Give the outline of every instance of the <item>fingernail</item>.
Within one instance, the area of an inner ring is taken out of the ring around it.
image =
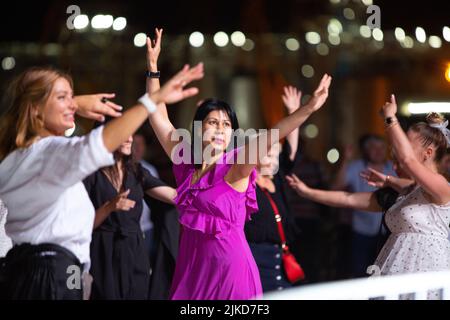
[[[123,110],[123,107],[122,106],[118,106],[120,110]]]
[[[101,117],[101,122],[104,122],[105,121],[105,117]]]

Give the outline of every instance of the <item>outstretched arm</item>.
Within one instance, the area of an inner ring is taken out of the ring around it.
[[[382,210],[377,201],[375,194],[372,192],[364,192],[352,193],[341,191],[329,191],[309,188],[294,174],[290,176],[286,176],[289,186],[293,188],[300,196],[325,205],[342,208],[348,208],[365,211],[375,212],[379,212]]]
[[[146,191],[145,193],[151,197],[157,199],[166,203],[174,205],[175,204],[173,199],[176,197],[177,193],[175,189],[171,187],[167,186],[162,186],[158,187],[152,188]]]
[[[292,86],[284,87],[284,92],[282,96],[283,103],[285,105],[289,115],[293,113],[300,108],[302,93],[301,91]],[[289,156],[290,161],[294,161],[298,149],[299,139],[299,127],[298,127],[288,134],[286,138],[291,148]]]
[[[278,142],[294,130],[299,128],[308,118],[311,114],[318,110],[325,102],[328,96],[328,90],[331,83],[331,76],[325,74],[322,79],[313,96],[308,103],[280,121],[270,130],[260,135],[250,138],[249,141],[242,150],[244,154],[244,164],[237,163],[232,166],[226,177],[227,181],[239,190],[245,189],[249,175],[256,166],[266,156],[272,145]],[[243,157],[239,154],[238,160]],[[251,153],[255,151],[256,149],[256,155]],[[256,161],[251,160],[256,159]]]
[[[158,112],[151,113],[149,117],[150,123],[155,132],[156,135],[167,155],[171,158],[173,148],[178,144],[178,141],[172,141],[172,136],[175,131],[176,130],[171,122],[167,116],[163,112],[159,112],[160,109],[158,107]],[[203,77],[203,64],[199,63],[196,67],[189,69],[189,66],[186,65],[181,72],[185,73],[185,77],[196,79],[199,79]],[[193,90],[191,95],[196,94],[199,90],[196,88],[192,88],[187,90]]]
[[[149,117],[149,121],[154,131],[166,154],[171,158],[172,150],[178,143],[178,141],[173,141],[171,137],[176,129],[175,129],[168,116],[166,105],[165,103],[159,103],[157,106],[158,112],[153,114]],[[147,51],[146,58],[148,71],[154,72],[158,71],[158,60],[161,49],[162,38],[163,30],[155,28],[155,39],[153,40],[147,37]],[[147,91],[152,93],[158,90],[160,86],[159,78],[147,79]],[[196,74],[203,74],[203,65],[199,64],[195,69]]]
[[[384,118],[390,117],[392,119],[392,124],[386,127],[386,132],[392,143],[398,161],[407,174],[423,187],[427,193],[431,195],[433,202],[440,204],[447,204],[450,200],[450,187],[446,179],[440,174],[429,169],[417,159],[410,142],[407,136],[399,124],[395,117],[397,110],[397,106],[395,96],[391,94],[391,100],[383,105],[382,112]]]
[[[164,134],[162,130],[166,129],[167,121],[157,110],[149,114],[148,110],[143,104],[139,103],[128,110],[120,117],[113,120],[104,126],[103,137],[104,144],[108,151],[113,152],[130,136],[139,128],[148,117],[153,120],[161,122],[163,125],[154,127],[158,135]],[[203,66],[200,64],[193,68],[186,65],[181,71],[172,78],[159,90],[153,93],[148,94],[150,99],[156,104],[163,103],[175,103],[198,93],[198,88],[191,88],[185,89],[184,87],[191,82],[203,78]]]
[[[372,168],[368,168],[367,170],[360,173],[360,176],[365,179],[368,185],[378,188],[391,187],[399,193],[401,193],[415,183],[414,180],[396,177],[397,176],[386,175]]]
[[[161,47],[162,39],[163,29],[155,28],[155,39],[153,40],[148,37],[146,41],[147,49],[146,59],[147,61],[147,70],[150,72],[158,72],[158,59],[161,51]],[[151,78],[147,77],[146,84],[147,92],[152,93],[160,89],[160,82],[159,78]],[[157,105],[159,111],[164,117],[168,118],[168,115],[166,106],[163,102]]]

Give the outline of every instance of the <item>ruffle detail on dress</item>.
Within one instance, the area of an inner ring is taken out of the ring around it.
[[[256,169],[253,169],[250,175],[249,179],[249,183],[248,187],[246,191],[246,221],[252,220],[251,219],[251,215],[259,210],[257,202],[256,193],[256,183],[257,173]]]
[[[201,212],[197,209],[193,207],[193,201],[198,196],[199,192],[213,187],[217,183],[221,182],[220,175],[218,178],[216,170],[221,170],[223,167],[218,166],[205,174],[201,179],[192,185],[190,186],[192,175],[188,175],[186,180],[177,188],[177,196],[173,199],[178,208],[180,213],[179,221],[184,226],[191,229],[220,238],[226,236],[231,229],[231,222],[222,218],[214,216],[210,214]]]
[[[208,172],[191,186],[192,174],[194,170],[193,167],[186,167],[178,166],[176,170],[180,177],[184,177],[182,183],[177,186],[177,196],[173,199],[180,212],[180,223],[188,228],[200,231],[206,234],[212,235],[219,238],[228,234],[232,226],[232,221],[221,218],[208,213],[204,213],[194,207],[193,203],[201,191],[211,188],[218,183],[223,183],[224,177],[231,164],[228,163],[229,157],[236,156],[237,149],[223,155],[222,162],[218,162],[215,167]],[[256,184],[257,172],[254,168],[250,174],[248,187],[245,193],[246,221],[251,220],[251,214],[258,211],[256,195]]]
[[[214,177],[214,171],[217,169],[215,168],[208,172],[198,181],[195,184],[191,185],[192,174],[193,170],[184,177],[184,181],[177,187],[177,195],[174,199],[175,204],[177,205],[180,210],[188,210],[192,207],[192,203],[195,198],[198,194],[200,190],[204,190],[210,188],[219,181],[212,181]]]
[[[219,239],[227,236],[231,229],[231,224],[229,221],[213,216],[209,214],[203,213],[194,210],[192,211],[184,211],[180,216],[179,220],[182,225],[190,229],[196,230],[201,232],[215,237]]]

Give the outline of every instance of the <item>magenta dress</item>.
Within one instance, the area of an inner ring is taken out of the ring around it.
[[[249,180],[249,186],[245,192],[238,192],[227,183],[224,178],[231,166],[229,158],[236,155],[236,149],[223,155],[210,171],[205,174],[195,183],[191,185],[192,176],[195,170],[194,165],[190,164],[174,165],[173,170],[178,187],[175,202],[180,213],[181,233],[179,251],[169,299],[178,300],[244,300],[261,297],[262,291],[259,272],[244,233],[244,225],[252,213],[258,210],[255,191],[256,175],[256,169],[252,173]]]

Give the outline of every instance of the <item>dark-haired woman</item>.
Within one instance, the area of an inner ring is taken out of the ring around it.
[[[173,199],[176,195],[176,190],[167,186],[161,181],[153,176],[137,162],[133,161],[131,151],[133,139],[131,135],[119,148],[114,154],[115,162],[113,166],[102,168],[84,180],[85,187],[96,210],[91,246],[91,274],[93,278],[91,296],[92,300],[147,299],[148,295],[150,271],[149,256],[140,227],[140,218],[142,211],[143,199],[145,194],[168,203],[173,203]]]
[[[260,276],[244,233],[244,225],[258,209],[255,192],[256,176],[256,166],[267,153],[271,146],[297,128],[315,111],[325,103],[328,93],[331,77],[325,75],[309,103],[278,123],[273,129],[257,136],[252,136],[242,148],[237,148],[236,144],[231,143],[233,131],[239,129],[238,123],[234,110],[225,102],[215,99],[204,100],[198,107],[194,116],[192,142],[173,139],[178,133],[167,116],[167,112],[164,104],[160,104],[150,122],[163,148],[174,164],[173,170],[177,185],[177,195],[175,202],[180,213],[181,233],[180,243],[175,272],[172,284],[170,298],[188,300],[241,300],[255,298],[262,294]]]

